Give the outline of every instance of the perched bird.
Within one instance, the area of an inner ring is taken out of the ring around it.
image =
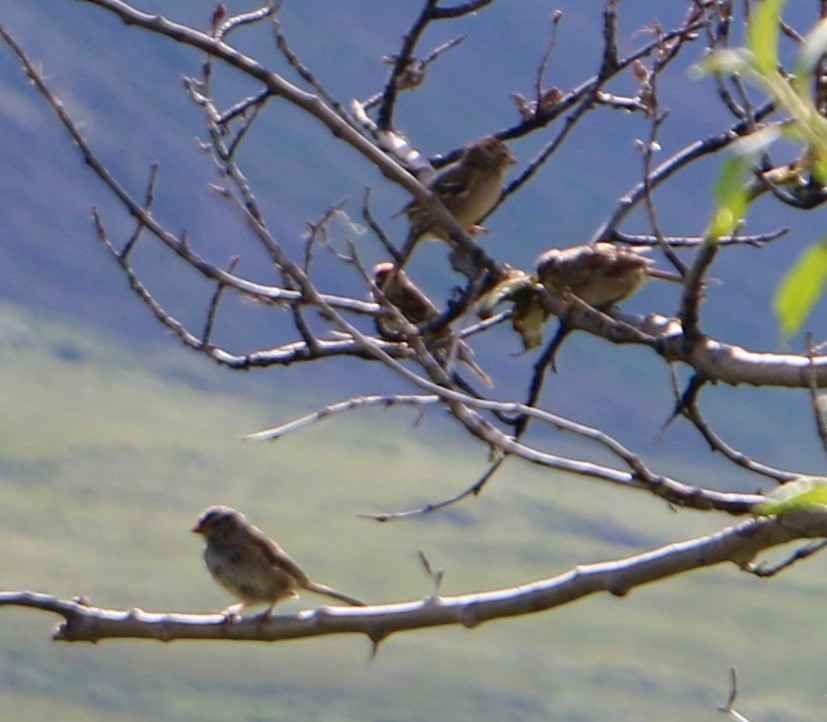
[[[192,531],[205,537],[204,557],[208,569],[215,580],[240,600],[240,604],[231,605],[224,612],[227,617],[236,615],[247,607],[262,604],[268,605],[261,617],[268,617],[275,604],[284,599],[298,596],[297,590],[301,589],[328,596],[354,606],[366,606],[361,601],[322,584],[312,582],[301,568],[271,539],[261,530],[248,522],[243,514],[225,506],[213,506],[204,511]]]
[[[381,290],[388,302],[395,306],[410,323],[419,326],[426,323],[439,315],[439,310],[417,285],[410,278],[402,269],[398,270],[393,262],[381,262],[374,267],[374,280],[377,287]],[[450,327],[446,325],[429,336],[424,338],[425,344],[432,348],[451,347],[455,343],[456,355],[486,386],[492,387],[492,379],[473,359],[473,350],[467,343],[454,337]],[[400,332],[394,325],[393,320],[386,317],[377,317],[377,331],[385,337],[396,335]]]
[[[643,255],[648,249],[624,249],[607,242],[600,242],[593,245],[584,245],[563,249],[550,249],[539,256],[537,260],[536,273],[539,280],[549,293],[558,295],[567,291],[599,310],[605,310],[635,293],[644,283],[651,270],[652,260]]]
[[[458,160],[442,169],[428,184],[429,189],[435,193],[446,208],[466,231],[471,230],[494,206],[499,199],[508,169],[516,161],[508,148],[500,139],[490,136],[467,145]],[[418,201],[414,200],[401,211],[407,214],[410,224],[410,231],[400,257],[405,261],[418,240],[428,236],[450,242],[450,237],[446,231]]]
[[[512,325],[521,336],[525,350],[541,345],[543,326],[550,313],[543,301],[543,294],[559,297],[567,293],[575,296],[596,309],[605,312],[640,289],[649,276],[674,281],[682,281],[680,275],[653,268],[653,261],[644,255],[649,249],[635,249],[621,248],[605,241],[594,244],[547,250],[538,257],[534,274],[513,269],[495,286],[484,294],[477,302],[476,310],[483,319],[492,314],[496,306],[505,301],[513,302]],[[555,356],[557,350],[571,329],[562,319],[557,332],[544,354],[556,372]]]
[[[549,293],[556,295],[568,292],[600,311],[608,311],[612,306],[629,297],[641,288],[648,276],[653,275],[674,280],[674,274],[663,273],[652,268],[653,261],[644,255],[649,249],[622,248],[608,242],[599,242],[592,245],[584,245],[561,249],[550,249],[537,258],[536,274],[540,282]],[[561,319],[558,329],[546,352],[552,369],[557,372],[556,355],[565,338],[571,331],[570,327]]]
[[[439,315],[439,309],[410,278],[404,270],[396,270],[396,265],[392,262],[387,261],[376,264],[373,269],[375,285],[381,290],[387,301],[396,307],[408,321],[415,325],[419,325],[426,322]],[[393,333],[398,333],[398,329],[392,327],[393,323],[392,319],[382,318],[381,322],[387,330]],[[449,328],[442,331],[450,333]]]

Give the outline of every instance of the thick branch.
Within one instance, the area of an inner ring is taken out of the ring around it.
[[[568,301],[547,295],[542,302],[549,312],[563,319],[573,329],[582,330],[616,344],[635,344],[649,346],[666,360],[683,362],[711,381],[726,383],[735,386],[744,384],[765,387],[809,388],[813,382],[820,388],[827,387],[827,356],[821,355],[810,358],[806,355],[758,352],[703,336],[691,340],[683,334],[679,323],[674,319],[655,314],[639,315],[613,311],[611,316],[598,311],[575,299]]]
[[[753,519],[711,535],[661,547],[646,553],[615,561],[579,566],[559,576],[514,587],[450,597],[430,596],[420,601],[353,608],[327,607],[264,619],[254,616],[234,622],[219,614],[148,613],[136,608],[126,611],[96,608],[83,601],[60,600],[50,595],[28,592],[0,594],[0,606],[22,606],[56,613],[65,619],[52,636],[57,641],[96,641],[118,638],[138,638],[171,641],[181,639],[204,639],[246,641],[274,641],[335,634],[362,633],[376,644],[395,632],[449,625],[461,625],[470,629],[488,621],[549,610],[599,592],[622,596],[639,586],[704,567],[730,562],[743,569],[763,550],[798,539],[827,536],[827,512],[797,512],[773,519]]]

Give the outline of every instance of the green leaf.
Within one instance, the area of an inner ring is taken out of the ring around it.
[[[748,39],[748,44],[755,57],[755,66],[758,72],[767,74],[777,72],[778,64],[778,46],[779,24],[782,8],[787,0],[763,0],[754,10],[749,28]]]
[[[780,283],[773,300],[773,309],[784,334],[790,336],[798,332],[822,293],[827,276],[827,238],[805,250]]]
[[[707,238],[712,242],[717,242],[720,238],[731,234],[744,218],[750,202],[749,191],[746,183],[751,163],[752,155],[736,155],[726,160],[723,164],[716,184],[714,193],[717,206],[714,212],[712,221],[707,232]]]
[[[827,153],[824,152],[817,155],[814,161],[812,170],[814,179],[823,186],[827,181]]]
[[[731,151],[738,156],[748,156],[748,161],[752,162],[759,155],[769,150],[770,145],[782,137],[785,129],[778,126],[768,126],[742,137],[731,145]]]
[[[752,53],[744,48],[732,48],[713,52],[701,61],[691,66],[688,72],[691,79],[697,80],[707,75],[714,74],[729,75],[743,73],[751,70],[755,64],[755,59]]]
[[[784,484],[767,497],[767,501],[753,508],[753,513],[762,516],[775,516],[798,510],[827,510],[827,479],[820,477],[802,477]]]

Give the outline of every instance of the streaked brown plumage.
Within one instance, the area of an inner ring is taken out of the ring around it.
[[[584,245],[563,249],[551,249],[538,256],[536,272],[539,280],[550,293],[558,295],[568,291],[597,309],[604,310],[630,296],[641,288],[646,279],[653,261],[643,255],[646,249],[641,250],[620,248],[610,243],[601,242],[593,245]]]
[[[330,597],[354,606],[364,606],[363,602],[324,585],[312,582],[298,564],[289,557],[279,545],[258,528],[248,522],[243,514],[225,506],[212,506],[203,513],[192,531],[205,537],[204,557],[207,567],[214,579],[239,600],[240,604],[229,606],[225,612],[229,617],[248,607],[263,604],[269,605],[261,616],[268,616],[278,601],[298,596],[298,590],[302,589]]]
[[[631,296],[643,285],[651,271],[653,261],[643,255],[649,249],[625,249],[603,241],[592,245],[584,245],[561,249],[551,249],[541,254],[537,261],[537,277],[549,293],[556,295],[569,292],[598,310],[607,311],[615,304]],[[556,354],[571,329],[562,320],[546,352],[553,370],[557,371]]]
[[[437,173],[428,185],[464,230],[468,231],[490,211],[499,199],[508,169],[515,161],[507,145],[495,137],[487,137],[467,145],[458,160]],[[450,238],[443,226],[436,222],[418,200],[414,200],[403,209],[410,221],[410,233],[401,254],[401,258],[407,258],[416,242],[422,238],[431,237],[450,242]]]
[[[393,262],[381,262],[374,267],[374,280],[377,286],[383,293],[388,302],[398,309],[408,322],[418,326],[426,323],[439,315],[439,309],[411,279],[403,270],[397,270]],[[454,337],[450,326],[445,326],[432,334],[425,341],[427,345],[435,347],[446,346],[456,342],[457,358],[461,361],[486,385],[492,386],[491,377],[473,360],[473,350],[467,343]],[[377,319],[378,333],[389,335],[398,334],[399,330],[395,327],[392,319],[382,317]]]

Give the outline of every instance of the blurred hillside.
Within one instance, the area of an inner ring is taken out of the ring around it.
[[[317,578],[374,602],[414,600],[431,592],[415,554],[419,548],[445,573],[444,594],[493,589],[563,573],[577,564],[618,558],[721,528],[716,515],[677,513],[647,496],[515,465],[508,466],[480,499],[415,523],[378,524],[354,517],[355,512],[404,509],[456,489],[486,466],[483,454],[457,453],[457,439],[434,418],[405,434],[387,434],[388,423],[410,424],[411,413],[397,411],[330,421],[275,444],[251,444],[238,438],[275,420],[271,404],[182,384],[163,359],[152,362],[75,328],[46,322],[0,303],[0,521],[2,588],[86,596],[93,604],[158,611],[210,611],[231,600],[209,577],[201,559],[201,540],[188,531],[203,507],[219,501],[236,506],[271,533]],[[728,690],[728,666],[741,670],[742,709],[754,719],[817,722],[823,719],[823,673],[827,655],[817,630],[823,616],[823,581],[827,559],[822,556],[767,582],[723,566],[640,589],[622,600],[599,594],[557,611],[464,629],[450,628],[393,636],[372,663],[367,639],[345,637],[281,644],[107,642],[92,646],[48,641],[57,618],[26,610],[0,609],[0,698],[4,717],[22,722],[138,720],[205,722],[228,720],[411,722],[426,719],[477,722],[575,720],[698,722],[717,719]],[[310,595],[279,608],[289,612],[318,602]],[[295,412],[286,401],[277,413]]]
[[[239,436],[355,393],[400,390],[377,366],[349,361],[236,375],[180,348],[141,305],[95,239],[89,209],[98,206],[115,241],[133,230],[4,48],[0,52],[0,143],[5,157],[0,182],[0,522],[8,552],[0,569],[3,588],[87,595],[97,604],[155,609],[215,609],[227,601],[200,565],[198,542],[186,532],[203,506],[222,501],[244,509],[324,581],[374,600],[412,599],[429,591],[414,556],[420,547],[448,571],[446,593],[510,585],[717,529],[727,520],[697,513],[676,514],[651,498],[512,465],[477,500],[433,518],[403,525],[375,525],[353,518],[353,512],[397,510],[449,495],[468,485],[486,466],[485,452],[440,415],[431,413],[420,426],[406,413],[385,412],[334,419],[274,445],[242,443]],[[94,648],[52,646],[46,616],[6,610],[0,614],[1,695],[22,719],[309,720],[693,720],[718,718],[732,663],[741,669],[745,712],[757,719],[814,722],[823,718],[823,645],[813,632],[822,617],[823,562],[819,560],[765,583],[727,569],[711,570],[618,599],[591,599],[557,613],[482,627],[391,639],[371,666],[363,639],[267,646],[104,644]],[[180,76],[199,72],[200,54],[132,29],[82,1],[0,3],[0,20],[37,62],[98,153],[129,191],[141,197],[152,161],[162,164],[155,214],[210,260],[224,266],[248,234],[233,210],[208,188],[217,177],[194,140],[204,134],[201,113],[185,96]],[[427,36],[426,49],[466,31],[470,37],[433,67],[426,86],[400,100],[398,124],[424,153],[439,153],[517,121],[510,92],[531,93],[553,6],[565,11],[546,83],[565,89],[582,82],[600,61],[600,15],[594,3],[498,2],[463,25],[445,24]],[[612,432],[658,471],[709,487],[753,489],[758,482],[715,457],[684,423],[656,435],[672,408],[669,374],[652,354],[575,335],[565,344],[545,395],[552,410]],[[510,264],[527,267],[541,250],[585,241],[641,174],[635,140],[650,132],[642,117],[611,114],[589,118],[530,186],[490,218],[485,244]],[[405,225],[391,217],[407,199],[325,129],[281,102],[268,106],[241,159],[276,236],[297,249],[307,223],[346,196],[355,219],[365,185],[373,188],[374,213],[398,239]],[[386,78],[381,56],[393,53],[420,2],[351,0],[304,3],[286,1],[281,20],[295,50],[341,101],[373,94]],[[789,238],[761,249],[727,249],[715,267],[702,323],[710,335],[755,349],[784,350],[769,308],[772,291],[798,252],[824,234],[821,214],[792,213],[766,197],[750,213],[749,233],[793,226]],[[824,471],[805,393],[714,387],[702,399],[710,421],[733,445],[769,464],[814,472]],[[661,137],[662,160],[694,138],[728,127],[711,82],[688,82],[684,62],[662,79],[662,101],[673,111]],[[718,158],[700,163],[657,193],[661,225],[668,234],[699,234],[706,225]],[[161,301],[199,328],[209,289],[184,276],[177,260],[143,242],[134,261]],[[521,355],[514,334],[502,327],[480,342],[477,356],[498,377],[497,397],[521,396],[537,354]],[[267,308],[231,302],[219,321],[218,334],[234,351],[276,340],[279,327]],[[677,22],[682,5],[645,0],[621,5],[621,53],[641,45],[640,26]],[[206,28],[214,1],[140,0],[139,7]],[[456,282],[435,245],[422,253],[412,271],[437,298]],[[654,282],[627,304],[630,310],[674,311],[678,290]],[[241,31],[234,40],[292,78],[266,33]],[[557,131],[555,127],[511,145],[522,166]],[[250,251],[240,267],[250,277],[271,279],[265,258]],[[228,103],[253,88],[221,72]],[[594,457],[594,450],[563,437],[552,439],[573,455]],[[373,241],[358,237],[366,261],[381,257]],[[810,319],[816,332],[824,328],[824,303]],[[323,290],[337,291],[342,275],[331,271]],[[636,216],[623,229],[646,230]],[[227,0],[231,14],[250,5]]]

